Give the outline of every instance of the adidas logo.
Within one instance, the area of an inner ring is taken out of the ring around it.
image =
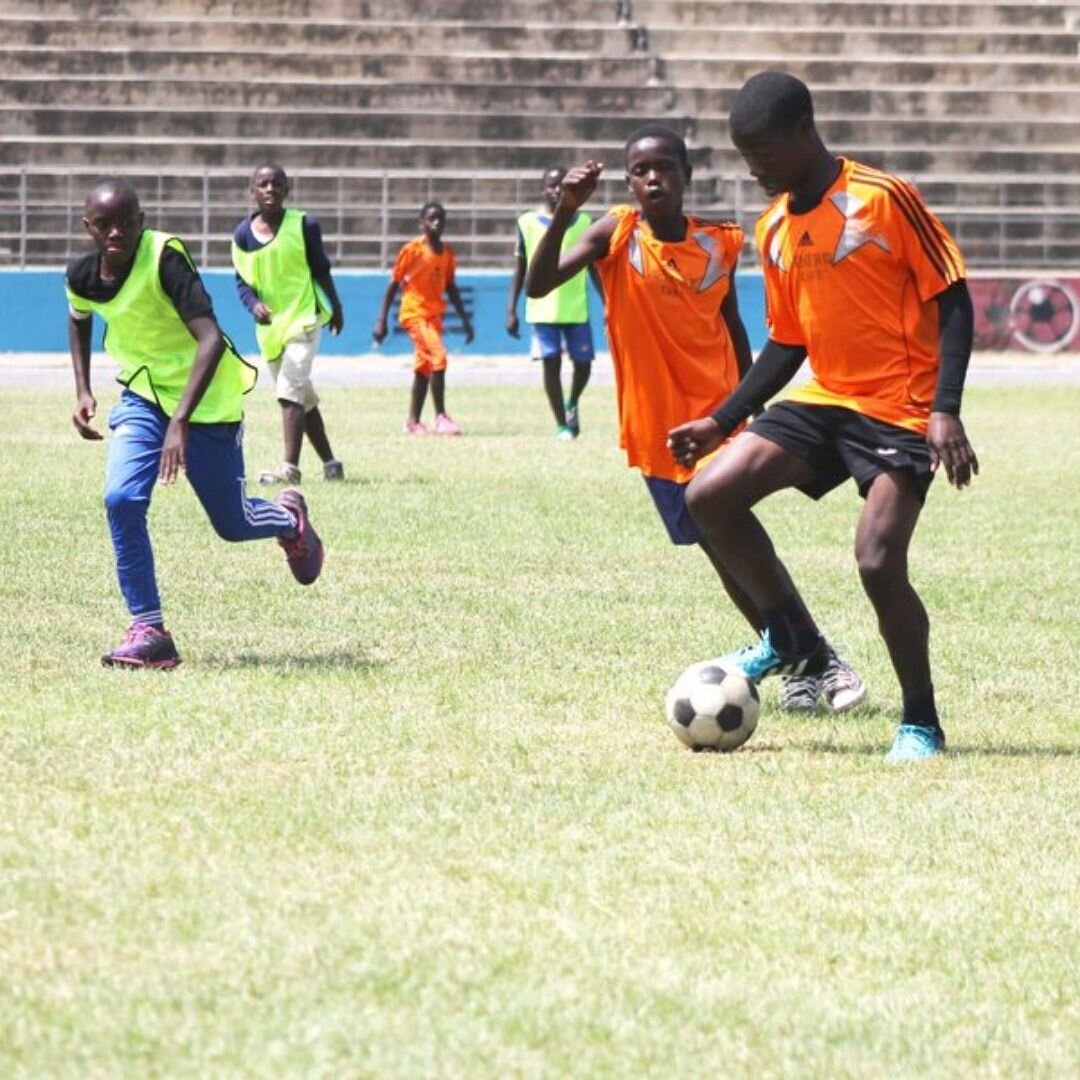
[[[802,235],[798,243],[798,247],[813,246],[813,241],[808,229]]]

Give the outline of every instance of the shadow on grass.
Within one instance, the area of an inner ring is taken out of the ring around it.
[[[242,652],[208,662],[201,666],[220,671],[257,669],[287,671],[314,670],[337,671],[349,670],[367,673],[386,667],[386,661],[372,659],[357,649],[342,648],[325,652],[308,654],[288,651]]]
[[[1080,756],[1080,748],[1061,746],[949,746],[942,760],[968,757],[1037,758],[1045,757],[1050,758],[1056,757],[1067,758]],[[865,757],[885,756],[890,744],[872,745],[848,745],[816,741],[798,745],[797,749],[815,753]]]

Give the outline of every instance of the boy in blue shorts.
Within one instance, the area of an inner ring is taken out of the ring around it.
[[[276,391],[282,412],[283,458],[280,465],[259,475],[260,484],[298,484],[301,480],[299,462],[304,434],[322,461],[325,480],[344,480],[343,464],[333,456],[311,376],[323,324],[336,336],[344,327],[343,309],[335,288],[318,221],[303,211],[284,207],[290,188],[286,172],[277,164],[263,164],[253,172],[250,189],[257,209],[235,228],[231,250],[239,298],[256,321],[256,337],[265,362],[276,381]]]
[[[556,438],[566,440],[576,438],[580,433],[578,402],[589,380],[595,352],[589,319],[586,274],[581,272],[541,298],[526,297],[525,318],[532,327],[532,359],[542,362],[545,391],[557,426]],[[559,200],[565,169],[556,167],[546,170],[542,179],[542,206],[518,217],[514,269],[507,312],[507,332],[516,339],[519,335],[517,305],[525,280],[528,265],[548,228]],[[567,226],[563,241],[563,250],[569,250],[592,223],[590,216],[579,208]],[[574,367],[569,397],[564,401],[561,374],[563,344]],[[588,268],[598,292],[602,290],[595,268]]]
[[[96,314],[107,324],[106,349],[120,366],[121,399],[110,414],[105,500],[121,590],[132,618],[125,641],[101,658],[106,666],[168,669],[181,662],[172,637],[165,627],[146,519],[155,482],[171,484],[184,472],[219,535],[228,542],[277,538],[296,580],[305,585],[316,581],[323,565],[323,545],[310,522],[304,498],[294,490],[281,491],[275,503],[246,497],[242,448],[242,398],[254,385],[256,374],[219,330],[210,299],[181,240],[146,228],[136,192],[122,179],[98,182],[86,198],[84,224],[97,250],[70,263],[65,283],[69,306],[69,337],[77,399],[72,419],[83,439],[100,440],[104,436],[91,425],[97,409],[90,382],[92,316]]]

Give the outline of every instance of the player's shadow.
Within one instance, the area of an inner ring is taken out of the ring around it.
[[[942,761],[964,757],[1007,758],[1068,758],[1080,756],[1080,747],[1031,745],[1005,746],[959,746],[949,744]],[[816,740],[787,748],[803,750],[808,752],[856,757],[883,757],[888,748],[886,744],[847,745]]]
[[[307,653],[284,650],[244,651],[208,662],[205,667],[220,670],[333,671],[347,670],[368,673],[376,671],[386,666],[386,661],[372,659],[360,650],[353,648],[341,648],[323,652]]]

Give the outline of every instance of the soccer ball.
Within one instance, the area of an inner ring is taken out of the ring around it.
[[[728,752],[735,750],[748,740],[756,729],[760,710],[760,700],[757,688],[753,682],[740,673],[727,671],[714,659],[693,664],[682,673],[668,692],[665,703],[665,710],[668,721],[677,738],[692,750]]]

